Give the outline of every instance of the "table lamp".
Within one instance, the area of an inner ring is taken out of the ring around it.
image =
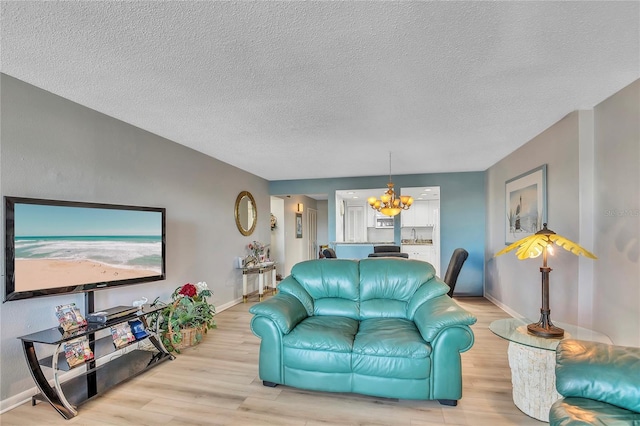
[[[564,334],[564,329],[553,325],[550,318],[549,297],[549,274],[552,269],[547,266],[547,254],[553,254],[553,243],[576,255],[581,255],[593,259],[597,259],[596,256],[579,245],[563,237],[548,229],[545,222],[542,229],[534,234],[521,239],[517,241],[498,252],[495,256],[501,255],[517,248],[516,256],[521,260],[538,257],[541,253],[543,257],[543,264],[540,268],[542,276],[542,303],[540,320],[536,323],[528,324],[527,329],[530,334],[546,338],[561,338]]]

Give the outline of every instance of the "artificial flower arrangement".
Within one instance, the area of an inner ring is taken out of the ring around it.
[[[266,247],[265,245],[258,241],[252,241],[247,247],[250,253],[246,260],[245,264],[249,265],[253,263],[258,264],[263,260],[264,251]]]
[[[187,283],[175,289],[171,297],[173,301],[169,304],[161,302],[157,297],[151,306],[166,305],[157,315],[150,316],[150,327],[157,327],[163,344],[168,351],[180,353],[180,349],[200,343],[207,330],[211,328],[216,328],[214,317],[216,313],[214,305],[207,302],[206,298],[211,296],[212,292],[208,288],[206,282],[199,282],[195,284]]]

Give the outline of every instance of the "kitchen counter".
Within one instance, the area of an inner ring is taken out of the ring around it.
[[[381,242],[377,241],[373,242],[363,241],[365,242],[332,242],[329,244],[334,246],[339,245],[352,245],[356,244],[365,245],[395,245],[395,242],[391,241],[392,242]]]
[[[433,244],[432,240],[419,240],[415,241],[403,240],[401,244],[404,246],[405,245],[427,245],[432,246]]]
[[[374,252],[374,246],[381,245],[395,245],[395,242],[387,242],[378,241],[374,242],[332,242],[331,244],[335,249],[336,254],[338,258],[347,259],[363,259],[367,258],[369,254]]]

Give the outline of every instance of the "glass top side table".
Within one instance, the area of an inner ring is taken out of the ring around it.
[[[265,288],[264,281],[264,274],[270,271],[272,293],[275,293],[277,284],[276,279],[276,262],[264,262],[259,264],[242,268],[243,288],[243,301],[245,304],[248,300],[248,282],[247,277],[251,274],[258,274],[258,285],[259,301],[262,301]]]
[[[527,324],[534,322],[526,319],[514,318],[495,320],[490,324],[489,329],[498,336],[509,341],[508,354],[512,378],[514,404],[524,413],[539,420],[548,422],[548,416],[551,405],[562,396],[557,393],[555,386],[555,350],[561,340],[566,339],[574,339],[592,341],[611,344],[609,337],[595,331],[569,324],[554,322],[565,331],[563,338],[545,338],[532,335],[527,332]]]
[[[499,319],[492,322],[489,327],[492,332],[503,339],[523,345],[544,350],[554,351],[562,339],[576,339],[611,344],[609,337],[601,333],[588,329],[565,323],[555,322],[554,323],[565,330],[564,337],[560,339],[548,338],[544,338],[527,333],[527,324],[534,322],[526,319],[516,318]]]

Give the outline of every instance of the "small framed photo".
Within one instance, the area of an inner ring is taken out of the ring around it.
[[[295,222],[296,230],[296,238],[302,238],[303,234],[302,219],[302,213],[296,213],[296,218]]]
[[[511,179],[505,182],[506,225],[505,230],[505,241],[507,245],[533,234],[542,228],[543,224],[547,222],[547,207],[546,176],[547,166],[546,164]]]

